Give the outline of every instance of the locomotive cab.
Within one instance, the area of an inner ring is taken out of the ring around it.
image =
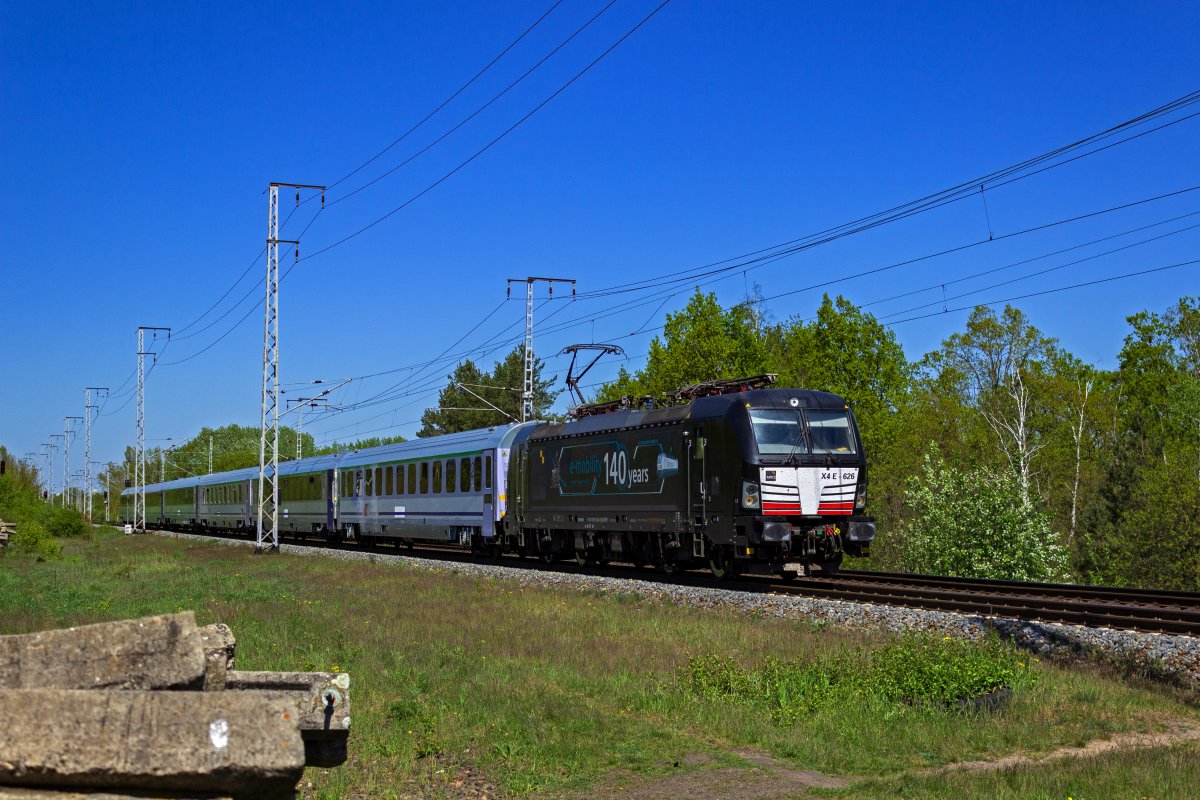
[[[741,490],[735,517],[735,557],[766,564],[788,577],[796,573],[784,570],[789,563],[797,561],[805,572],[815,563],[827,574],[836,572],[846,551],[855,556],[867,556],[876,531],[873,519],[866,516],[867,470],[864,452],[852,411],[842,398],[826,392],[786,389],[770,389],[744,393],[740,431],[743,468]]]

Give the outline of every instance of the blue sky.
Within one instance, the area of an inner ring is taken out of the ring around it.
[[[424,365],[441,354],[481,348],[486,367],[521,334],[522,302],[505,300],[505,278],[530,275],[574,276],[581,293],[682,270],[792,239],[938,191],[1094,133],[1200,88],[1200,7],[1195,4],[831,4],[674,0],[574,84],[451,178],[360,236],[301,261],[282,284],[282,381],[389,373],[339,389],[338,400],[352,405],[398,384],[396,401],[305,423],[319,440],[411,432],[454,362]],[[95,458],[116,459],[135,433],[131,378],[138,325],[171,326],[176,332],[147,381],[147,436],[185,438],[205,425],[257,424],[262,337],[260,278],[269,180],[333,184],[422,119],[544,13],[552,2],[95,4],[3,2],[0,15],[0,295],[5,323],[0,439],[18,454],[35,450],[82,408],[85,385],[119,387],[95,426]],[[1200,117],[1009,186],[967,200],[706,285],[731,304],[756,284],[769,296],[969,242],[1200,185]],[[955,307],[1198,258],[1200,192],[1192,192],[828,287],[892,322],[941,308],[943,281],[948,296],[1164,234],[1163,238],[946,304]],[[658,5],[646,0],[617,0],[575,39],[484,112],[410,164],[314,217],[315,202],[296,210],[281,235],[303,233],[301,255],[316,253],[404,203],[469,157],[538,105]],[[1131,312],[1164,307],[1195,289],[1195,266],[1017,302],[1037,325],[1084,359],[1112,367]],[[467,117],[606,6],[601,0],[564,0],[505,57],[414,134],[328,193],[331,200],[391,169]],[[618,340],[638,368],[655,328],[688,298],[688,285],[674,296],[640,294],[539,304],[537,353],[549,357],[572,342]],[[963,325],[965,310],[895,324],[907,354],[915,359]],[[980,279],[951,283],[964,276],[1150,225],[1147,229]],[[822,296],[810,290],[769,303],[775,320],[811,315]],[[890,302],[875,301],[928,286],[929,292]],[[565,359],[550,359],[549,372],[565,373]],[[588,377],[610,377],[616,360]],[[212,314],[200,316],[233,286]]]

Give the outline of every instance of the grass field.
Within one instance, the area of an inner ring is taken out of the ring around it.
[[[712,796],[728,781],[728,796],[751,796],[737,791],[738,781],[769,785],[763,797],[800,796],[800,785],[781,780],[770,794],[771,776],[800,769],[839,779],[844,787],[806,790],[813,797],[905,797],[1191,798],[1200,784],[1200,746],[1195,742],[981,772],[937,770],[960,761],[1023,754],[1035,756],[1120,735],[1200,729],[1200,714],[1181,695],[1125,682],[1098,669],[1063,668],[1025,660],[1032,679],[1002,713],[970,715],[936,705],[888,703],[854,696],[781,718],[758,705],[698,695],[688,687],[687,666],[695,657],[716,656],[752,670],[772,659],[784,662],[858,657],[888,640],[730,612],[684,608],[638,596],[556,591],[441,571],[285,555],[253,558],[245,548],[156,537],[127,537],[104,530],[88,540],[67,540],[64,560],[43,562],[12,552],[0,558],[0,632],[12,633],[194,608],[200,623],[225,621],[237,635],[239,669],[344,670],[352,675],[353,723],[348,764],[336,770],[310,770],[313,797],[495,796]]]

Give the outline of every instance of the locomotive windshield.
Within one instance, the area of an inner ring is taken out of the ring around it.
[[[851,431],[848,414],[840,411],[808,410],[806,413],[812,436],[812,453],[843,453],[852,454],[856,452],[854,438]]]
[[[800,416],[798,411],[785,409],[752,409],[748,411],[760,455],[786,455],[794,453],[808,453],[808,449]]]

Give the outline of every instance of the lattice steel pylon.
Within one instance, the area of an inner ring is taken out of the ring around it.
[[[55,442],[55,440],[63,438],[61,434],[51,434],[49,437],[51,441],[49,445],[49,456],[47,473],[48,495],[48,501],[53,505],[53,473],[55,457],[59,446]]]
[[[278,506],[279,422],[280,411],[279,356],[279,244],[291,244],[295,249],[295,258],[299,259],[299,241],[279,239],[278,196],[280,187],[295,188],[298,207],[302,190],[316,190],[321,192],[321,202],[324,207],[325,186],[271,182],[268,187],[269,199],[263,345],[260,438],[260,454],[255,553],[277,552],[279,548],[276,514]]]
[[[50,445],[46,443],[41,443],[39,450],[39,466],[38,483],[47,494],[48,498],[49,488],[49,449]]]
[[[147,352],[145,348],[144,335],[147,330],[155,334],[160,331],[166,331],[169,337],[170,328],[138,326],[136,405],[136,451],[134,469],[134,517],[133,530],[143,533],[146,529],[145,483],[145,355],[155,356],[155,352]]]
[[[64,481],[63,508],[67,508],[72,505],[71,488],[70,458],[71,438],[75,432],[72,426],[72,422],[77,421],[82,421],[84,417],[74,416],[64,416],[64,465],[63,469]]]
[[[94,412],[99,408],[92,403],[92,392],[96,391],[98,400],[100,394],[109,392],[108,387],[85,387],[85,450],[84,487],[85,496],[83,509],[86,519],[90,524],[93,514],[93,479],[91,453],[91,435]]]
[[[534,284],[539,281],[548,283],[549,297],[553,298],[553,283],[571,283],[572,297],[575,297],[575,279],[530,276],[526,278],[511,278],[507,280],[507,293],[510,298],[512,283],[524,283],[526,287],[526,323],[524,357],[524,376],[522,396],[522,408],[521,421],[525,422],[534,416],[534,401],[535,397],[533,337],[534,325],[533,316]]]

